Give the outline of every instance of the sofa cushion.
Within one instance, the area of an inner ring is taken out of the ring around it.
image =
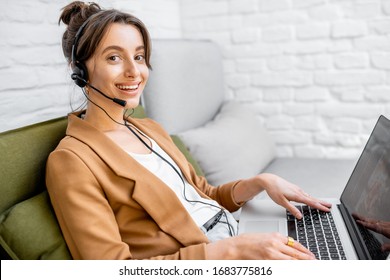
[[[198,162],[210,184],[217,185],[238,179],[250,177],[259,173],[274,158],[275,152],[275,148],[272,140],[265,129],[256,117],[247,107],[236,102],[229,101],[223,104],[217,116],[211,121],[203,126],[183,132],[177,133],[186,145],[193,156]]]
[[[17,204],[7,211],[0,215],[0,244],[10,256],[13,259],[23,259],[27,260],[44,259],[71,259],[70,255],[60,230],[55,216],[52,210],[47,191],[43,192]]]
[[[51,207],[50,201],[46,192],[45,181],[45,169],[47,157],[65,135],[67,124],[67,118],[63,117],[5,132],[0,133],[0,188],[1,192],[0,199],[0,241],[2,257],[17,259],[70,259],[69,254]],[[138,106],[132,114],[132,117],[145,118],[145,113],[142,107]]]
[[[171,135],[171,137],[173,141],[178,148],[183,154],[186,158],[187,160],[192,166],[195,170],[197,175],[202,176],[204,177],[205,175],[203,171],[196,160],[193,157],[179,136],[175,135]]]
[[[163,39],[153,40],[153,53],[151,58],[152,70],[142,98],[142,103],[145,107],[147,115],[158,122],[171,134],[176,134],[179,132],[203,125],[207,122],[215,117],[223,100],[225,95],[223,78],[222,59],[221,52],[217,44],[213,42],[204,40]]]

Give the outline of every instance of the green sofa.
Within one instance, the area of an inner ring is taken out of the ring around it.
[[[0,249],[1,259],[21,259],[25,260],[50,259],[64,260],[72,258],[64,240],[51,205],[45,184],[45,167],[47,158],[50,152],[54,150],[58,143],[65,135],[67,123],[67,118],[63,117],[6,132],[0,133],[0,156],[1,160],[0,177],[0,186],[1,190],[0,203]],[[194,166],[198,174],[203,175],[202,171],[186,149],[184,145],[177,136],[172,135],[172,139],[187,158]],[[135,110],[134,117],[143,118],[145,114],[142,106]]]

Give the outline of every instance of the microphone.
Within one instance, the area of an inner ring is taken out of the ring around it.
[[[87,84],[87,85],[94,89],[94,90],[98,92],[106,98],[111,100],[117,104],[118,104],[123,107],[125,107],[127,103],[127,101],[120,99],[116,98],[112,98],[108,96],[101,91],[95,87],[88,83]]]
[[[87,85],[91,87],[93,89],[102,95],[106,98],[111,100],[117,104],[123,107],[125,107],[127,103],[127,101],[121,99],[115,98],[110,97],[95,87],[90,84],[84,79],[82,78],[78,75],[74,73],[71,76],[72,79],[74,80],[78,79],[77,80],[81,81],[84,85],[84,86]]]

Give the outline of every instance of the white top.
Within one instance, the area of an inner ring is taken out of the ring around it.
[[[176,164],[172,159],[154,140],[149,138],[152,144],[153,150],[159,154],[172,164],[179,173],[181,178],[179,176],[171,166],[154,153],[144,154],[129,153],[133,158],[164,182],[177,196],[183,205],[195,222],[205,233],[211,241],[222,239],[230,236],[231,231],[236,236],[237,223],[231,214],[231,213],[225,210],[226,215],[223,215],[222,222],[215,226],[214,229],[207,232],[204,228],[203,225],[218,213],[222,208],[216,201],[203,198],[197,193],[193,186],[189,184]],[[228,224],[226,222],[226,218],[229,220]],[[224,229],[220,229],[222,224]]]

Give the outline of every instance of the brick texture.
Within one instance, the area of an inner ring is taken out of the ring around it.
[[[226,98],[233,98],[251,107],[273,136],[280,156],[354,158],[358,157],[380,113],[390,117],[390,5],[388,0],[357,1],[353,0],[180,0],[102,0],[97,2],[104,7],[121,9],[133,13],[146,23],[153,38],[197,38],[214,40],[220,47],[224,58],[223,62],[226,84]],[[0,7],[0,80],[0,132],[51,118],[64,115],[79,104],[81,92],[70,80],[70,72],[64,60],[60,44],[63,27],[57,24],[60,9],[71,1],[29,0],[10,1],[0,0]]]
[[[185,38],[208,38],[218,43],[229,66],[227,78],[232,80],[226,82],[229,89],[228,99],[232,97],[252,107],[274,138],[277,145],[277,152],[281,156],[344,158],[356,158],[360,153],[379,115],[383,114],[390,117],[390,7],[389,0],[362,1],[348,0],[339,1],[321,0],[259,0],[255,1],[221,0],[198,0],[195,7],[192,0],[182,0],[181,8],[182,33]],[[234,18],[236,25],[216,26],[199,24],[212,20],[216,15],[205,13],[202,8],[213,5],[227,5],[218,14],[219,19]],[[230,40],[219,41],[208,34],[221,31],[231,34]]]

